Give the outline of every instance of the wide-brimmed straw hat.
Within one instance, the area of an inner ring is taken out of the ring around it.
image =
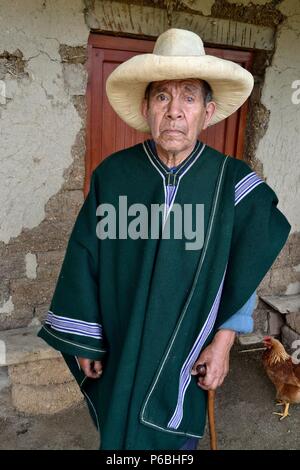
[[[226,118],[233,113],[246,101],[252,90],[254,82],[252,74],[236,63],[205,54],[203,43],[198,35],[190,31],[172,28],[161,34],[156,41],[153,52],[135,56],[121,64],[111,73],[106,82],[106,91],[110,104],[119,116],[130,126],[142,132],[149,132],[149,127],[141,112],[141,105],[147,85],[151,82],[156,81],[195,78],[207,81],[212,88],[213,100],[216,104],[216,110],[210,122],[212,125]]]

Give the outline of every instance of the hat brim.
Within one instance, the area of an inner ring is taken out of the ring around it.
[[[252,91],[254,82],[252,74],[236,63],[209,55],[184,57],[180,56],[161,56],[153,54],[143,54],[135,56],[118,66],[109,76],[106,83],[106,90],[109,101],[116,113],[130,126],[142,132],[149,132],[149,127],[141,112],[141,105],[147,85],[151,82],[156,81],[195,78],[207,81],[211,86],[213,93],[213,100],[216,104],[216,110],[209,124],[215,124],[226,118],[236,111],[246,100]]]

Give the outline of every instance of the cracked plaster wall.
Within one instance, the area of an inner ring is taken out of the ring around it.
[[[84,1],[42,0],[10,1],[0,0],[0,78],[1,82],[0,119],[0,257],[1,261],[0,278],[0,330],[34,324],[45,317],[64,254],[66,243],[76,215],[83,200],[84,154],[86,70],[86,49],[89,32],[84,19]],[[5,94],[3,98],[3,83]]]
[[[34,228],[45,218],[45,205],[51,196],[57,193],[64,182],[63,175],[64,171],[72,162],[70,150],[81,127],[81,120],[71,100],[71,93],[65,83],[63,66],[59,52],[60,44],[67,44],[71,46],[86,45],[89,32],[84,21],[82,0],[69,1],[57,0],[47,1],[29,0],[25,2],[13,0],[8,2],[0,0],[0,53],[4,51],[12,53],[17,50],[22,52],[24,64],[24,73],[22,78],[9,73],[3,74],[2,79],[5,84],[6,103],[0,106],[1,137],[0,232],[0,240],[7,244],[12,237],[17,237],[24,228]],[[84,70],[77,70],[77,75],[84,77]]]
[[[271,65],[267,68],[261,101],[270,112],[268,127],[264,137],[260,140],[256,154],[256,158],[262,163],[265,177],[277,194],[279,199],[279,205],[289,220],[292,226],[292,232],[300,232],[300,176],[299,172],[300,164],[300,104],[292,103],[292,94],[296,91],[292,87],[293,82],[300,79],[300,2],[296,0],[285,0],[278,8],[287,17],[282,24],[278,27],[276,39],[276,48]]]

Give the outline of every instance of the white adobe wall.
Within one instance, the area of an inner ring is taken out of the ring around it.
[[[32,228],[38,226],[45,216],[44,208],[50,197],[58,192],[63,183],[63,172],[72,163],[71,149],[82,122],[71,100],[71,93],[63,73],[63,66],[59,52],[59,45],[79,46],[87,44],[89,31],[85,24],[83,12],[84,3],[80,0],[65,1],[61,0],[44,1],[38,0],[14,1],[0,1],[0,54],[7,50],[10,54],[19,49],[23,54],[23,58],[26,62],[25,71],[29,75],[20,78],[8,73],[0,86],[5,87],[6,102],[0,106],[1,151],[0,194],[0,241],[8,243],[11,238],[19,235],[23,228]],[[75,82],[85,82],[85,71],[82,66],[78,66],[73,76]],[[85,85],[81,93],[85,94]]]
[[[266,133],[259,143],[256,156],[263,164],[263,171],[268,183],[275,191],[279,199],[279,206],[287,217],[292,226],[292,232],[300,232],[300,0],[285,0],[278,8],[288,18],[278,28],[276,39],[276,49],[271,65],[267,70],[263,89],[262,102],[270,112],[270,118],[268,128]],[[298,88],[292,88],[292,83],[299,81]],[[293,103],[292,95],[297,102]]]

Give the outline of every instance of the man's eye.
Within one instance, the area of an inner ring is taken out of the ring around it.
[[[193,103],[194,101],[194,97],[190,96],[187,96],[186,99],[189,103]]]
[[[157,97],[159,101],[166,101],[167,100],[167,96],[163,94],[159,94]]]

